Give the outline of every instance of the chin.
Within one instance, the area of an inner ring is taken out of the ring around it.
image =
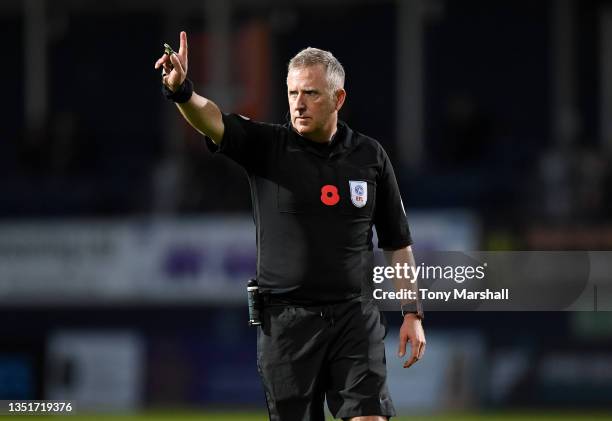
[[[311,127],[310,126],[306,126],[300,125],[296,127],[294,125],[294,127],[297,132],[302,135],[305,135],[312,132],[313,131]]]

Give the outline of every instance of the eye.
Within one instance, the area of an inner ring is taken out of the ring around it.
[[[289,91],[289,96],[293,97],[296,96],[297,96],[297,91]]]

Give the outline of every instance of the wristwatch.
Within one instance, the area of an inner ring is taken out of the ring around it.
[[[420,301],[416,301],[418,302],[413,302],[406,304],[401,305],[401,308],[402,318],[407,314],[411,313],[416,315],[417,319],[422,320],[424,319],[424,313]]]

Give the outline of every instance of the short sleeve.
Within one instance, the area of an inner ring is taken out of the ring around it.
[[[378,237],[378,244],[379,248],[390,250],[396,250],[412,244],[412,240],[411,235],[399,189],[393,168],[389,158],[381,146],[380,153],[380,158],[382,165],[377,182],[376,203],[374,218],[374,222]]]
[[[234,161],[250,172],[256,172],[263,167],[269,158],[276,133],[275,126],[271,124],[256,122],[242,116],[235,114],[223,114],[224,132],[222,140],[218,146],[207,139],[207,143],[211,151],[221,153]]]

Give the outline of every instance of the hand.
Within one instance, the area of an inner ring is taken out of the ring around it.
[[[425,336],[421,321],[415,314],[409,313],[404,316],[404,320],[400,329],[399,336],[399,348],[398,355],[400,358],[405,355],[407,342],[410,341],[412,350],[411,355],[408,360],[404,363],[404,368],[407,368],[411,366],[420,359],[422,358],[425,351],[425,344],[426,346]]]
[[[180,33],[180,45],[178,53],[170,55],[164,54],[159,58],[155,64],[155,69],[163,68],[162,73],[162,83],[169,89],[174,92],[179,88],[186,78],[188,66],[188,48],[186,32],[182,31]]]

